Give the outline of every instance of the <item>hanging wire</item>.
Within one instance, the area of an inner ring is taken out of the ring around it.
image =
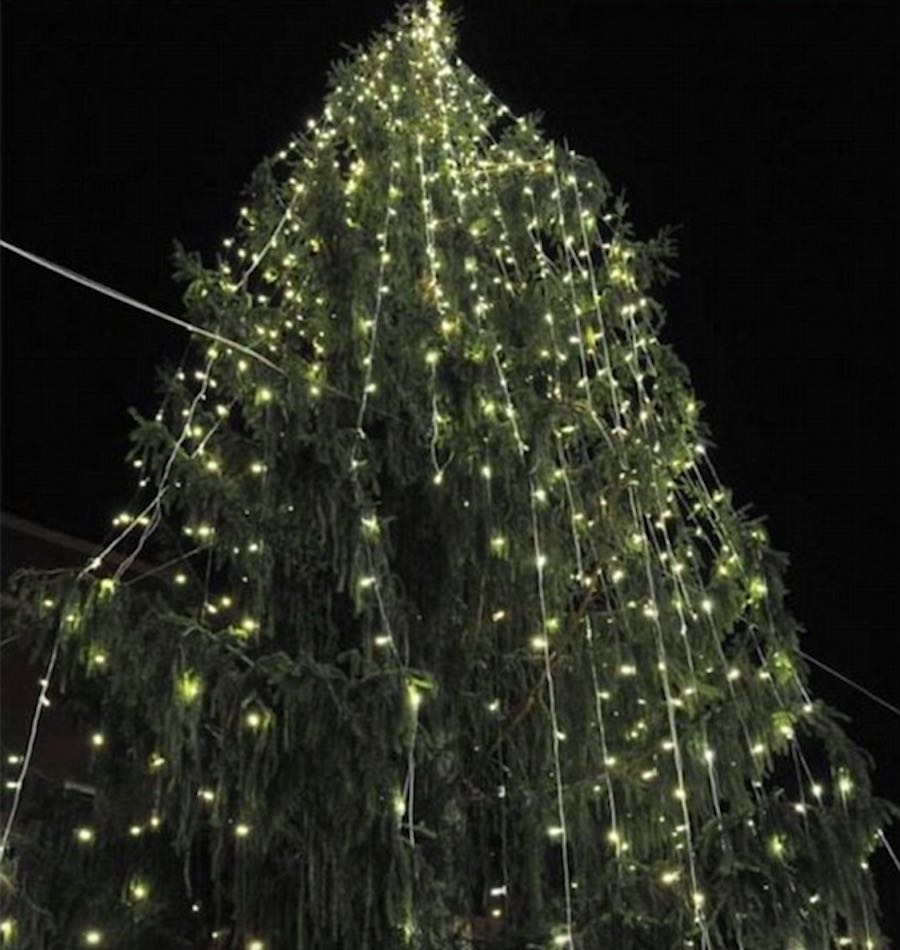
[[[850,686],[873,701],[887,709],[895,715],[900,716],[900,708],[879,696],[873,692],[852,679],[841,673],[827,664],[819,660],[802,650],[798,648],[797,653],[808,661]]]
[[[878,836],[883,846],[889,855],[894,865],[899,872],[900,870],[900,859],[888,840],[883,831],[879,829]]]
[[[234,349],[262,363],[271,369],[283,375],[284,371],[261,354],[237,342],[156,309],[103,284],[48,260],[1,239],[1,247],[30,261],[97,292],[170,323]]]

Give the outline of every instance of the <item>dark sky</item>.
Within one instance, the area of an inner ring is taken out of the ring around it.
[[[716,464],[739,502],[768,515],[774,545],[791,554],[791,604],[808,629],[804,648],[898,704],[898,658],[898,187],[897,16],[887,3],[732,3],[460,0],[462,56],[515,111],[541,110],[549,133],[596,159],[617,189],[626,188],[639,234],[678,223],[681,278],[661,295],[671,314],[665,335],[689,366],[717,441]],[[345,44],[361,43],[393,10],[389,1],[229,0],[7,0],[3,4],[3,237],[161,308],[178,313],[179,290],[169,279],[169,254],[175,237],[210,261],[216,244],[230,231],[241,188],[261,155],[277,151],[319,106],[327,66]],[[184,334],[3,253],[3,510],[96,541],[130,497],[133,476],[124,464],[131,405],[153,412],[154,368],[162,358],[179,359]],[[900,800],[900,765],[893,747],[898,718],[818,673],[814,687],[853,717],[852,734],[876,755],[881,793]]]

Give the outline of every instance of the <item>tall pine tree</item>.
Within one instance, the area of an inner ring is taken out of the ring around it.
[[[736,509],[705,456],[706,431],[684,367],[658,336],[664,312],[650,292],[669,276],[670,239],[634,237],[623,206],[592,162],[544,139],[534,118],[514,116],[456,56],[454,26],[434,0],[407,8],[370,46],[334,68],[322,117],[256,170],[235,230],[214,266],[179,251],[188,319],[203,328],[181,369],[165,377],[162,409],[137,425],[131,457],[140,485],[132,514],[119,518],[117,541],[80,573],[19,576],[13,622],[53,664],[51,691],[83,725],[92,751],[92,786],[53,787],[28,774],[4,855],[4,936],[18,947],[211,948],[334,950],[561,947],[732,950],[884,947],[867,862],[889,808],[872,797],[866,762],[823,703],[809,696],[794,621],[784,606],[783,557],[771,549],[763,523]]]

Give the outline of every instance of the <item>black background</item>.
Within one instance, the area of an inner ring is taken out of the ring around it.
[[[897,16],[887,4],[652,2],[461,2],[461,55],[516,112],[541,110],[548,133],[596,159],[617,189],[626,189],[640,235],[666,224],[679,224],[680,279],[661,293],[671,315],[664,335],[689,366],[719,447],[714,461],[739,504],[768,515],[774,546],[791,553],[790,604],[807,627],[805,650],[897,704],[898,569]],[[3,237],[170,312],[179,313],[179,291],[169,278],[169,253],[175,236],[210,262],[218,242],[230,231],[242,187],[260,156],[279,150],[319,107],[328,63],[347,45],[360,43],[393,12],[390,1],[82,0],[7,0],[3,4]],[[131,405],[153,412],[156,364],[181,355],[185,334],[3,253],[3,509],[96,542],[131,496],[134,475],[124,464]],[[813,672],[814,689],[852,716],[851,734],[875,755],[879,792],[900,801],[897,717],[821,672]],[[880,856],[883,897],[893,905],[900,876]]]

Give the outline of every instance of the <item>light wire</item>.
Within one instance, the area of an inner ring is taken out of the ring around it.
[[[859,692],[878,704],[887,709],[895,715],[900,716],[900,708],[879,696],[873,692],[827,664],[819,660],[802,650],[798,648],[797,653],[808,661],[855,689]]]
[[[0,247],[18,255],[34,263],[95,291],[134,308],[150,314],[158,318],[232,348],[260,362],[283,375],[284,371],[259,353],[239,343],[179,318],[163,312],[132,298],[117,290],[23,249],[0,238]]]

